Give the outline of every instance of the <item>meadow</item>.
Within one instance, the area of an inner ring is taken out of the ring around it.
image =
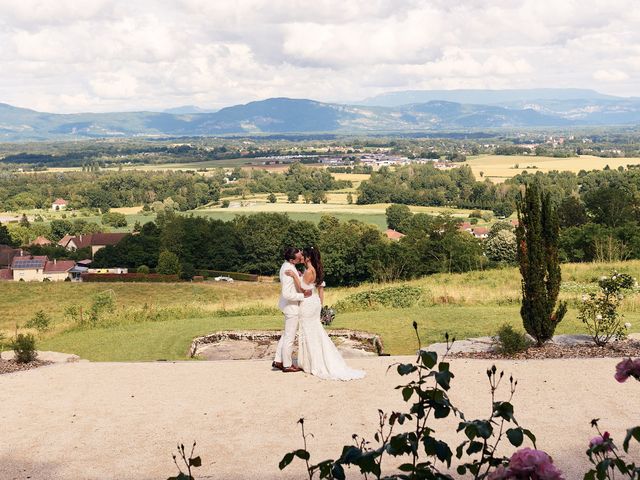
[[[640,158],[605,158],[587,155],[565,158],[547,157],[531,155],[482,155],[473,157],[469,157],[465,164],[470,166],[477,179],[484,178],[488,178],[495,182],[501,182],[525,171],[532,173],[539,171],[544,172],[555,171],[569,171],[577,173],[581,170],[602,170],[607,165],[612,169],[616,169],[620,166],[635,165],[640,164]]]
[[[233,283],[123,284],[16,283],[6,282],[0,290],[0,329],[9,336],[39,310],[47,311],[53,319],[52,330],[40,336],[40,349],[75,353],[84,358],[97,361],[170,360],[186,359],[186,352],[194,337],[222,330],[268,329],[279,330],[282,325],[281,315],[276,307],[279,291],[278,283]],[[339,312],[331,328],[347,328],[375,333],[381,335],[387,354],[409,354],[415,351],[416,343],[411,324],[415,319],[420,326],[422,339],[426,343],[441,341],[445,332],[460,339],[494,334],[501,324],[508,323],[522,330],[519,312],[520,278],[516,267],[459,274],[439,274],[404,283],[422,288],[423,295],[415,306],[408,308],[363,309],[358,311]],[[584,328],[576,317],[576,307],[583,292],[595,288],[596,279],[614,269],[639,277],[640,273],[640,260],[614,264],[563,264],[563,285],[560,297],[569,301],[569,312],[558,328],[557,333],[585,333]],[[94,295],[109,290],[117,306],[115,313],[108,315],[95,327],[78,327],[63,313],[69,305],[76,304],[88,311]],[[631,331],[640,331],[640,297],[631,294],[624,300],[621,311],[632,325]],[[386,287],[390,285],[365,284],[358,287],[328,289],[326,303],[330,305],[356,292]]]

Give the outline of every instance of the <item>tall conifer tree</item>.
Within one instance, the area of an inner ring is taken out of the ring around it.
[[[518,260],[522,277],[522,299],[521,314],[525,330],[541,345],[552,338],[555,330],[567,311],[566,302],[560,302],[556,308],[561,282],[561,274],[558,251],[559,227],[557,212],[548,193],[543,192],[538,181],[532,181],[526,188],[524,194],[521,193],[517,203],[519,225],[516,230],[518,249]]]

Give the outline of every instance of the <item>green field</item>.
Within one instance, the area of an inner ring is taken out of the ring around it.
[[[51,314],[54,324],[52,330],[41,337],[39,348],[74,353],[91,360],[134,360],[185,359],[191,340],[197,336],[228,329],[280,329],[283,321],[275,308],[279,292],[278,284],[273,283],[127,284],[7,283],[0,290],[0,329],[9,335],[41,309]],[[441,340],[446,331],[457,338],[463,338],[494,334],[499,325],[506,322],[521,328],[519,313],[519,274],[515,268],[499,270],[479,271],[463,274],[439,274],[406,283],[421,287],[424,293],[417,306],[405,309],[387,309],[338,313],[333,327],[368,331],[381,335],[387,352],[393,354],[408,354],[415,351],[416,343],[410,322],[419,322],[423,342],[429,343]],[[576,318],[576,306],[585,289],[593,288],[600,275],[609,273],[612,269],[640,276],[640,260],[617,264],[568,264],[563,266],[563,286],[560,297],[569,301],[569,313],[558,329],[558,333],[581,333],[585,330]],[[100,328],[76,328],[64,314],[65,307],[76,303],[87,311],[95,293],[111,289],[117,304],[116,313],[105,318]],[[632,323],[631,331],[640,331],[640,297],[631,294],[624,301],[621,308],[626,320]],[[327,303],[331,304],[355,292],[381,287],[377,285],[364,285],[354,288],[327,289]],[[141,312],[150,310],[158,314],[153,321],[137,316]]]
[[[569,171],[577,173],[581,170],[602,170],[607,165],[612,169],[623,166],[640,164],[640,158],[605,158],[586,155],[566,158],[547,157],[531,155],[482,155],[474,157],[469,157],[465,164],[469,165],[477,179],[481,179],[481,171],[484,177],[496,182],[501,182],[525,171],[532,173],[539,171],[546,172],[555,170],[560,171]]]

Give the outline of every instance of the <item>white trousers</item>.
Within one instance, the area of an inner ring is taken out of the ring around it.
[[[277,362],[282,363],[285,368],[292,366],[292,353],[298,328],[299,320],[299,313],[291,314],[286,313],[284,316],[285,318],[285,323],[283,332],[277,346],[274,361]]]

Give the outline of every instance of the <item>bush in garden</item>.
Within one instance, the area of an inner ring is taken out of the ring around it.
[[[487,239],[484,244],[485,252],[488,259],[499,263],[511,264],[515,262],[516,258],[516,238],[515,233],[509,230],[500,230],[494,235]]]
[[[26,322],[24,326],[27,328],[32,328],[36,329],[39,333],[43,333],[50,329],[51,323],[51,316],[44,311],[39,309],[31,319]]]
[[[509,324],[504,323],[498,330],[496,337],[494,338],[495,348],[497,352],[503,355],[512,355],[524,351],[532,344],[524,333],[516,330]]]
[[[339,301],[334,306],[336,311],[343,312],[375,309],[383,307],[398,308],[410,308],[418,303],[423,294],[422,288],[406,285],[373,290],[367,290],[350,295]]]
[[[303,460],[310,480],[318,473],[320,478],[345,479],[345,467],[357,467],[364,478],[409,479],[451,479],[447,473],[455,456],[460,461],[456,470],[460,476],[469,474],[475,479],[494,478],[512,478],[523,469],[545,469],[549,476],[516,478],[547,478],[551,480],[562,480],[560,472],[554,467],[549,456],[537,450],[525,449],[519,451],[510,458],[498,455],[497,446],[505,436],[514,447],[521,447],[526,436],[535,445],[535,437],[530,431],[519,426],[515,419],[513,405],[510,403],[518,383],[509,377],[509,395],[506,401],[496,400],[496,394],[504,378],[504,372],[498,372],[495,366],[486,371],[491,393],[490,413],[487,419],[466,419],[463,413],[453,405],[448,394],[454,375],[450,370],[448,363],[442,359],[439,363],[437,353],[420,350],[415,363],[397,364],[396,369],[400,376],[415,375],[406,384],[398,386],[404,401],[411,404],[407,412],[378,412],[379,424],[372,443],[357,435],[353,436],[354,444],[344,446],[337,460],[330,459],[314,464],[308,450],[304,419],[299,420],[302,430],[303,448],[288,452],[279,463],[280,470],[285,468],[296,458]],[[448,444],[435,436],[434,423],[451,415],[459,417],[457,431],[464,433],[464,439],[454,451]],[[386,455],[407,458],[398,468],[402,473],[383,476],[382,463]],[[449,349],[451,345],[447,334],[446,338]],[[420,344],[415,321],[414,328]]]
[[[94,294],[93,303],[90,308],[88,314],[88,319],[91,324],[95,325],[99,323],[106,313],[113,313],[115,310],[115,293],[111,290],[108,290]]]
[[[611,276],[603,276],[597,281],[601,292],[584,294],[579,309],[578,317],[586,326],[595,343],[600,346],[605,345],[612,339],[622,339],[626,337],[626,328],[622,321],[623,316],[618,313],[618,308],[624,297],[622,292],[634,288],[636,281],[630,275],[618,273],[614,271]]]
[[[36,343],[36,338],[31,334],[18,334],[10,345],[15,354],[15,360],[19,363],[28,363],[33,361],[37,358]]]

